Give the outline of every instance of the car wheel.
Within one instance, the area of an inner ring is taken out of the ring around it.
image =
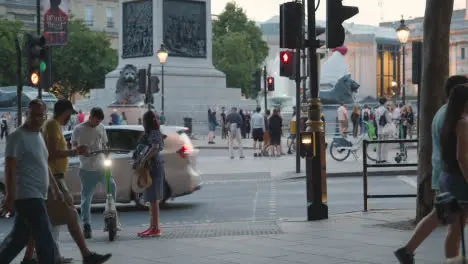
[[[144,193],[134,193],[133,196],[134,197],[133,199],[135,203],[137,208],[142,209],[147,209],[148,207],[148,206],[144,199],[143,194]]]

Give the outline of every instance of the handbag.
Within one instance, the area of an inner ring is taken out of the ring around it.
[[[151,177],[149,168],[145,166],[141,167],[139,167],[133,170],[134,174],[132,178],[132,190],[136,193],[142,193],[145,189],[150,187],[152,184],[152,179]]]
[[[150,172],[151,161],[149,160],[144,163],[146,164],[141,164],[141,159],[147,154],[150,149],[149,145],[145,144],[145,139],[143,138],[139,143],[136,148],[133,154],[134,163],[132,167],[133,168],[132,185],[132,190],[136,193],[140,193],[144,191],[144,190],[152,185],[152,181],[151,177]]]

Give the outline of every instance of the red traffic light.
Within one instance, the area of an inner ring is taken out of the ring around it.
[[[273,84],[274,80],[272,77],[269,77],[267,80],[268,84]]]
[[[290,52],[284,51],[283,53],[282,51],[280,55],[281,61],[283,64],[288,64],[291,60],[291,56]]]

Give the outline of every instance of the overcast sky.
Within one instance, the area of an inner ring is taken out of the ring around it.
[[[363,24],[377,25],[380,21],[383,15],[383,21],[398,20],[403,14],[405,18],[410,17],[418,17],[424,15],[426,0],[382,0],[383,4],[383,8],[381,9],[378,4],[379,0],[345,0],[342,2],[346,5],[350,5],[359,7],[360,13],[348,21]],[[236,0],[237,4],[246,10],[247,15],[252,19],[259,22],[262,22],[279,13],[279,5],[287,1],[283,0]],[[221,13],[226,3],[232,0],[211,0],[212,10],[212,14],[217,14]],[[322,20],[325,19],[326,7],[326,0],[321,0],[317,15],[317,18]],[[464,9],[468,0],[455,0],[455,4],[454,9]]]

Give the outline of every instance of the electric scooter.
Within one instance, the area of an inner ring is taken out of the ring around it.
[[[110,156],[111,153],[127,153],[130,151],[118,149],[106,149],[98,151],[92,152],[91,151],[90,155],[97,155],[103,153],[105,157],[103,164],[105,169],[106,187],[107,185],[106,192],[107,190],[104,217],[105,230],[107,230],[108,234],[109,241],[114,241],[117,234],[118,228],[118,216],[115,201],[112,194],[111,184],[112,170],[111,171],[112,164],[112,160]]]

